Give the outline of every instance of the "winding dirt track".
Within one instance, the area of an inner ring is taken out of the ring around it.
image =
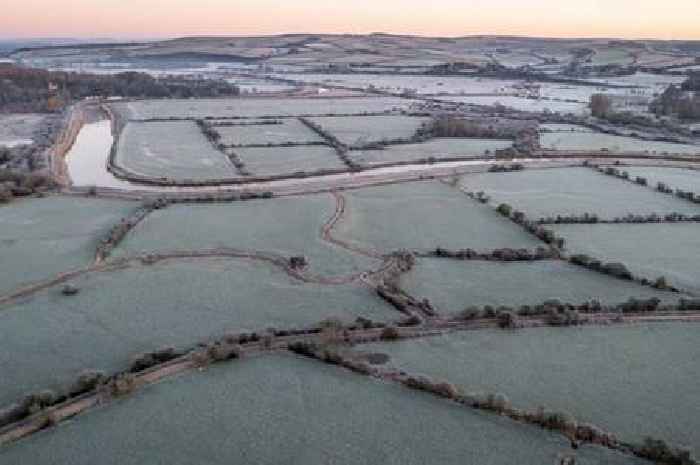
[[[342,219],[346,212],[346,199],[343,195],[336,191],[332,191],[331,193],[335,199],[336,203],[335,211],[332,217],[323,225],[321,237],[325,240],[351,252],[373,258],[382,259],[384,255],[376,251],[363,248],[333,236],[332,232],[334,228]]]
[[[369,284],[367,277],[380,275],[394,267],[394,260],[376,252],[352,245],[345,241],[333,237],[332,230],[345,214],[346,201],[344,197],[335,191],[333,195],[336,204],[334,213],[321,227],[321,239],[356,254],[382,260],[382,265],[377,268],[347,275],[333,276],[324,276],[315,274],[303,269],[292,268],[289,263],[289,258],[281,254],[271,252],[230,248],[220,248],[184,250],[156,251],[139,255],[110,260],[97,257],[90,266],[61,273],[46,280],[34,283],[0,296],[0,306],[30,296],[47,289],[70,281],[90,273],[104,272],[133,266],[138,263],[146,264],[181,259],[208,259],[221,258],[254,260],[268,263],[277,267],[293,278],[302,282],[326,285],[340,285],[358,282]]]

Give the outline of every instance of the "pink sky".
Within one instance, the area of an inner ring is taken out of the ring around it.
[[[700,39],[700,0],[581,0],[577,1],[531,0],[248,0],[60,0],[3,0],[0,30],[1,37],[168,37],[190,35],[247,35],[295,32],[330,33],[355,33],[382,32],[442,36],[489,34],[572,37],[606,37],[684,39]]]

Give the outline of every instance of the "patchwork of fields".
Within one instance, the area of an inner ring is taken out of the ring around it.
[[[130,100],[109,103],[114,114],[99,126],[103,149],[113,141],[110,152],[90,160],[91,144],[78,138],[86,172],[97,167],[120,182],[92,188],[89,175],[60,193],[0,203],[0,374],[0,430],[0,463],[135,463],[236,463],[381,463],[613,465],[652,463],[644,438],[653,436],[678,457],[700,456],[697,344],[700,316],[698,176],[690,167],[642,166],[617,152],[629,151],[700,155],[699,146],[596,133],[590,129],[587,100],[599,87],[594,83],[527,82],[464,76],[294,73],[294,80],[322,85],[308,88],[273,80],[239,79],[250,90],[299,92],[250,98]],[[627,48],[591,48],[590,66],[632,60]],[[594,168],[601,161],[566,158],[556,151],[601,151],[602,163],[628,175],[607,175]],[[488,61],[544,65],[540,55],[495,53]],[[364,89],[381,96],[321,97],[335,86]],[[664,87],[649,76],[640,76],[639,93]],[[510,107],[482,109],[452,105],[459,102]],[[610,87],[609,94],[629,95],[629,87]],[[373,53],[355,52],[372,64]]]

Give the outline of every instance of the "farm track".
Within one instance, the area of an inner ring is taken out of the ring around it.
[[[137,256],[125,257],[103,262],[96,262],[87,267],[61,273],[46,280],[27,285],[0,296],[0,307],[33,295],[45,290],[89,274],[107,272],[134,267],[136,263],[147,265],[165,261],[207,259],[245,259],[268,263],[280,269],[295,280],[310,284],[333,285],[341,285],[362,282],[367,282],[365,277],[382,274],[393,266],[393,261],[387,258],[379,268],[347,275],[333,276],[321,276],[290,267],[288,258],[280,254],[261,251],[250,251],[226,248],[217,248],[213,249],[162,251],[147,253]]]
[[[338,238],[334,237],[332,233],[334,228],[342,219],[346,212],[346,206],[347,202],[345,197],[337,191],[330,191],[335,200],[335,211],[333,215],[322,227],[321,238],[331,243],[339,246],[351,252],[373,258],[382,259],[384,255],[376,251],[360,247]]]

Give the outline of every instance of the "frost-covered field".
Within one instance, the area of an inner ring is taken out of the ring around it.
[[[585,128],[579,129],[570,125],[546,124],[541,126],[540,142],[543,148],[558,150],[601,150],[605,149],[615,152],[647,152],[700,155],[700,146],[694,145],[655,141],[646,141],[631,137],[613,135],[593,132]]]
[[[467,261],[434,258],[419,260],[414,269],[401,277],[401,286],[412,295],[422,298],[428,298],[433,305],[444,313],[456,313],[470,306],[505,306],[536,305],[551,299],[577,304],[596,299],[604,303],[615,304],[623,302],[631,297],[640,298],[657,297],[668,301],[670,294],[659,291],[630,282],[622,281],[560,261],[547,261],[504,263],[480,261]]]
[[[501,95],[495,95],[493,96],[468,96],[440,97],[440,100],[451,102],[491,106],[496,105],[500,105],[522,111],[564,113],[585,114],[589,111],[587,103],[540,99]]]
[[[35,131],[37,131],[46,115],[28,113],[30,114],[8,114],[0,115],[0,146],[12,147],[19,145],[25,145],[32,144]]]
[[[368,166],[400,162],[424,162],[431,157],[436,159],[458,157],[481,157],[488,153],[492,154],[495,150],[504,149],[513,145],[511,140],[493,139],[461,138],[435,138],[423,143],[390,145],[381,150],[360,150],[350,151],[348,155],[356,162]]]
[[[552,228],[562,237],[566,238],[567,248],[571,253],[582,253],[603,261],[615,261],[622,262],[635,274],[652,280],[663,275],[672,285],[695,292],[700,292],[700,269],[697,265],[700,248],[700,237],[697,223],[673,224],[655,224],[592,225],[557,225]]]
[[[407,90],[416,92],[420,94],[435,94],[446,93],[450,94],[469,93],[495,93],[504,92],[518,81],[486,78],[450,76],[410,76],[392,75],[358,74],[347,74],[349,75],[335,74],[286,74],[277,76],[283,78],[296,80],[308,83],[314,83],[366,89],[372,86],[378,89],[399,94]]]
[[[386,253],[401,249],[416,250],[433,250],[437,247],[453,248],[472,248],[478,250],[490,250],[503,247],[533,248],[542,244],[487,206],[481,205],[470,199],[456,189],[437,181],[425,181],[359,189],[342,192],[346,199],[346,213],[336,227],[334,234],[338,237],[358,246]]]
[[[700,194],[700,171],[693,169],[676,168],[666,167],[622,167],[621,170],[628,172],[631,178],[640,177],[646,178],[650,186],[655,187],[660,182],[665,184],[672,189],[679,189]]]
[[[263,79],[257,79],[245,77],[235,78],[227,79],[228,82],[239,87],[241,93],[246,94],[266,93],[291,91],[291,90],[295,89],[295,86],[267,80]]]
[[[607,78],[597,77],[589,80],[599,83],[603,83],[616,85],[637,86],[641,87],[644,92],[659,93],[664,91],[670,84],[679,85],[687,79],[685,76],[679,76],[664,74],[654,74],[639,72],[632,75],[626,76],[619,76]],[[617,90],[624,92],[632,92],[635,90],[629,89]]]
[[[121,113],[132,119],[175,118],[202,118],[209,117],[222,118],[278,116],[352,114],[375,113],[407,108],[411,104],[410,100],[397,98],[369,97],[327,98],[276,98],[270,97],[242,98],[167,100],[146,100],[115,104],[114,107]]]
[[[257,145],[266,144],[277,145],[287,143],[296,143],[323,142],[322,138],[298,120],[294,118],[287,118],[277,121],[281,124],[240,125],[242,126],[215,126],[213,129],[221,135],[220,143],[227,145]]]
[[[311,120],[336,137],[343,143],[350,146],[355,146],[374,142],[387,141],[398,139],[409,139],[423,123],[429,122],[428,118],[401,116],[355,117],[330,117],[312,118]]]
[[[563,436],[464,408],[459,408],[425,394],[361,377],[339,368],[288,355],[269,355],[178,377],[140,391],[131,397],[88,413],[76,421],[48,431],[0,452],[0,461],[30,465],[71,464],[138,465],[160,461],[173,465],[250,463],[269,464],[288,462],[308,465],[374,463],[398,465],[478,463],[482,465],[510,465],[516,456],[521,465],[554,464],[563,453],[575,455],[577,465],[633,465],[641,461],[593,446],[584,446],[573,452]]]
[[[3,343],[0,364],[3,379],[11,379],[12,383],[0,383],[0,405],[5,406],[27,393],[49,388],[58,390],[68,386],[84,369],[100,369],[109,372],[126,369],[132,357],[139,353],[170,345],[187,349],[204,340],[220,337],[227,332],[256,331],[270,327],[306,327],[332,317],[351,322],[360,315],[384,322],[395,317],[395,310],[378,297],[368,288],[352,284],[331,286],[303,282],[293,279],[280,269],[265,263],[238,259],[177,261],[91,274],[70,282],[81,290],[71,298],[61,295],[61,286],[53,287],[13,305],[0,307],[0,339]]]
[[[151,214],[128,235],[116,252],[119,256],[138,255],[159,250],[190,250],[213,249],[222,247],[275,254],[283,257],[306,256],[310,272],[334,276],[350,274],[378,267],[378,261],[359,255],[350,253],[321,239],[319,231],[335,212],[336,202],[330,194],[319,194],[299,197],[278,198],[273,201],[257,200],[227,204],[201,205],[177,205]],[[183,218],[187,218],[188,228],[180,227]]]
[[[693,215],[700,213],[700,206],[669,196],[654,192],[650,189],[598,173],[589,168],[559,168],[540,170],[526,170],[522,172],[502,173],[479,173],[462,176],[461,184],[465,189],[472,192],[485,191],[495,205],[504,202],[521,211],[534,220],[549,216],[593,213],[604,219],[630,214],[660,214],[679,212]]]
[[[188,179],[195,179],[199,180],[229,178],[237,176],[235,168],[224,154],[219,151],[207,140],[198,126],[193,121],[175,121],[169,122],[128,123],[118,139],[118,148],[115,159],[116,165],[136,174],[153,178],[167,178],[179,180]]]
[[[321,170],[346,169],[333,148],[325,146],[297,146],[293,147],[235,148],[235,152],[240,158],[249,172],[254,175],[269,176],[295,173],[300,172],[312,172]]]
[[[700,434],[695,426],[700,412],[700,392],[696,388],[696,380],[700,377],[699,348],[700,326],[670,323],[664,324],[567,329],[542,328],[503,333],[495,331],[456,333],[439,337],[385,344],[374,344],[361,350],[389,353],[393,365],[407,371],[449,380],[475,392],[502,392],[517,406],[532,409],[542,406],[558,411],[569,412],[579,419],[616,432],[619,439],[639,442],[647,435],[665,439],[676,445],[690,447],[696,454],[700,453]]]
[[[597,48],[592,58],[592,64],[597,66],[614,64],[621,65],[628,65],[633,62],[633,58],[627,49],[623,48],[609,47],[604,48]]]
[[[97,245],[113,225],[128,215],[140,205],[135,202],[65,197],[57,196],[41,199],[16,200],[7,205],[0,205],[0,291],[1,295],[21,287],[54,277],[59,273],[88,266],[94,258]]]

